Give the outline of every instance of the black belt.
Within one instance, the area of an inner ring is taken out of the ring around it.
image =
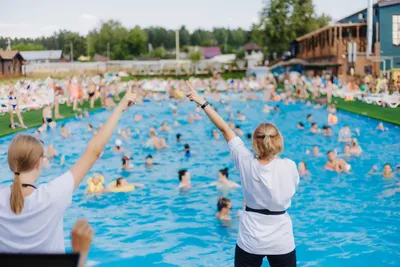
[[[245,210],[249,212],[253,212],[265,215],[281,215],[287,212],[285,211],[271,211],[267,209],[253,209],[247,206],[246,206]]]

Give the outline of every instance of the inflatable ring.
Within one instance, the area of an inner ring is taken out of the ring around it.
[[[93,177],[89,178],[87,182],[89,186],[88,188],[88,192],[91,193],[96,193],[101,192],[104,188],[103,184],[104,180],[104,177],[101,175],[99,175],[99,182],[96,186],[93,182]]]
[[[107,187],[110,192],[129,192],[135,190],[135,186],[134,185],[130,185],[122,187],[117,187],[116,185],[116,181],[115,181],[111,183],[110,183]]]

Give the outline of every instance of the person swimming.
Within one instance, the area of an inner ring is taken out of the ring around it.
[[[389,163],[385,163],[383,170],[382,175],[384,178],[392,178],[393,176],[393,171],[392,167]],[[376,174],[374,173],[378,170],[377,166],[373,166],[373,168],[367,173],[370,174]]]
[[[346,142],[346,143],[351,141],[351,139],[352,135],[351,130],[349,126],[344,126],[346,127],[341,128],[338,135],[338,141],[341,142]]]
[[[336,156],[335,152],[331,151],[328,151],[327,153],[328,159],[327,163],[325,165],[325,169],[338,172],[349,172],[351,168],[351,167],[347,162],[342,159],[337,159]]]
[[[310,132],[316,134],[319,132],[318,126],[317,123],[313,122],[311,125]]]
[[[237,111],[237,120],[242,121],[246,120],[246,118],[244,114],[243,114],[239,111]]]
[[[179,143],[181,140],[182,135],[179,133],[176,135],[177,142]]]
[[[333,134],[331,126],[329,126],[323,125],[322,130],[324,136],[332,136]]]
[[[54,146],[50,144],[46,149],[45,147],[44,155],[49,159],[53,158],[54,157],[58,156],[58,152],[55,150]]]
[[[61,136],[65,138],[69,138],[71,135],[70,130],[67,128],[66,127],[64,123],[61,127]]]
[[[247,133],[247,135],[246,135],[248,140],[252,140],[252,134],[251,133]]]
[[[345,144],[344,148],[344,152],[343,153],[345,157],[349,157],[352,156],[351,151],[350,145],[349,144]]]
[[[220,140],[220,134],[217,130],[213,129],[212,132],[212,136],[214,140]]]
[[[119,153],[123,153],[124,151],[123,147],[122,146],[122,141],[118,139],[117,139],[115,143],[115,145],[112,149],[112,151]]]
[[[179,180],[180,182],[178,188],[179,189],[188,189],[192,187],[191,182],[191,175],[189,171],[185,169],[182,169],[178,171]]]
[[[90,123],[89,122],[87,130],[90,132],[94,131],[93,130],[93,125]]]
[[[103,184],[104,182],[104,177],[100,174],[95,174],[90,178],[89,178],[87,182],[88,184],[86,191],[88,193],[98,193],[103,192],[104,188]]]
[[[228,170],[229,170],[228,168],[224,168],[224,169],[219,170],[218,175],[218,181],[210,183],[209,186],[215,186],[219,189],[230,188],[237,188],[241,186],[237,183],[229,180],[228,177],[229,175]]]
[[[164,121],[158,130],[160,131],[164,131],[167,132],[171,131],[171,128],[167,125],[169,124],[165,121]]]
[[[240,126],[238,125],[234,125],[233,131],[234,131],[236,135],[241,136],[245,135],[244,134],[244,132],[242,131]]]
[[[304,176],[309,174],[309,170],[308,170],[305,162],[302,161],[298,163],[298,171],[300,175],[300,176]]]
[[[146,155],[145,162],[145,166],[149,168],[157,164],[153,162],[153,158],[152,155],[148,155],[147,157]]]
[[[217,204],[217,210],[216,217],[221,220],[231,220],[231,218],[229,215],[230,212],[232,207],[231,202],[228,198],[223,197],[219,197]]]
[[[362,152],[362,150],[358,143],[358,141],[355,137],[354,139],[353,137],[350,150],[351,155],[355,156],[359,156]]]
[[[297,129],[304,130],[305,128],[303,123],[301,122],[300,121],[297,125]]]
[[[379,122],[378,127],[377,125],[376,130],[383,131],[387,131],[388,129],[389,128],[385,128],[382,122]]]
[[[185,151],[184,152],[184,156],[186,157],[190,157],[191,155],[190,148],[189,144],[185,144],[184,147]]]
[[[312,114],[308,114],[306,118],[309,123],[312,123]]]
[[[121,169],[126,170],[132,169],[133,168],[133,164],[131,162],[131,158],[127,156],[123,156],[121,160],[122,162],[122,164]]]

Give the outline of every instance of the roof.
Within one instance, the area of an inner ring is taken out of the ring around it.
[[[385,7],[397,4],[400,4],[400,0],[386,0],[388,1],[380,2],[377,3],[373,6],[374,8],[379,7]],[[337,21],[339,22],[343,21],[360,13],[367,12],[367,8],[365,8],[357,12],[351,14]]]
[[[94,61],[108,61],[108,58],[104,56],[99,54],[95,54],[94,57]]]
[[[16,57],[21,57],[22,60],[23,58],[19,52],[20,51],[0,51],[0,57],[3,59],[7,60],[11,60],[15,58]]]
[[[296,41],[301,41],[308,38],[313,36],[314,35],[324,31],[330,28],[341,27],[352,27],[361,26],[365,26],[368,24],[364,23],[339,23],[337,24],[331,25],[327,25],[323,27],[306,34],[297,38]]]
[[[22,51],[20,52],[24,59],[28,61],[43,60],[58,60],[62,58],[62,51],[60,50],[45,50],[41,51]]]
[[[242,48],[246,51],[253,50],[260,50],[260,48],[257,44],[253,43],[248,43]]]
[[[221,51],[219,46],[216,46],[212,47],[202,47],[203,53],[206,59],[207,58],[211,58],[213,57],[221,54]]]
[[[392,6],[390,5],[400,4],[400,0],[394,0],[390,1],[380,2],[376,4],[377,6],[381,7]]]

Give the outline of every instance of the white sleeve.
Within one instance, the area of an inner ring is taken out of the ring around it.
[[[50,195],[52,203],[54,203],[58,206],[63,209],[66,209],[72,202],[72,196],[74,189],[74,179],[72,173],[69,171],[67,172],[61,176],[51,181],[46,185],[47,187],[48,194]]]
[[[252,156],[252,154],[245,146],[243,142],[240,137],[236,136],[228,142],[228,145],[232,160],[234,161],[236,167],[238,168],[240,163],[241,159],[245,158],[249,156]]]

